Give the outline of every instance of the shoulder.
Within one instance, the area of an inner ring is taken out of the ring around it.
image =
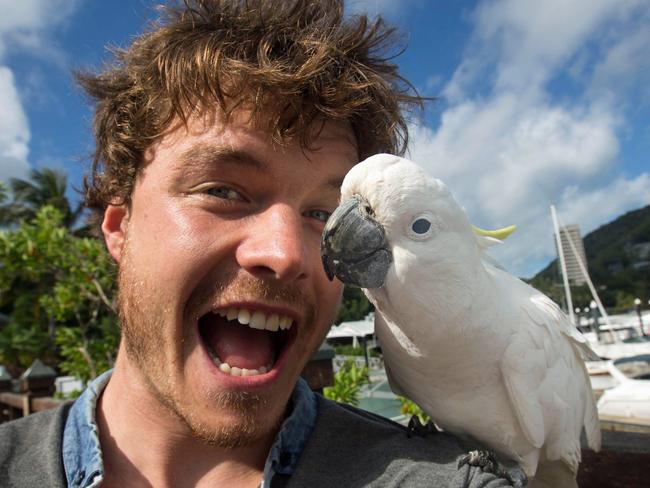
[[[317,424],[321,431],[313,433],[327,437],[333,437],[332,442],[342,442],[347,445],[367,448],[370,443],[379,448],[389,456],[393,452],[411,456],[415,459],[423,454],[429,459],[445,459],[450,456],[460,455],[465,451],[462,447],[459,439],[446,433],[439,432],[425,438],[417,436],[408,437],[405,427],[391,420],[364,410],[318,397],[319,401],[319,416]],[[347,434],[343,438],[338,436],[343,433]]]
[[[54,409],[30,415],[26,417],[0,425],[0,486],[57,486],[63,478],[63,471],[61,447],[63,432],[70,404],[67,403]]]
[[[390,420],[363,410],[327,400],[318,396],[318,418],[312,434],[302,454],[298,468],[292,477],[298,486],[315,486],[316,480],[323,486],[373,487],[424,486],[490,487],[509,486],[506,482],[477,469],[466,466],[457,469],[457,459],[468,450],[458,438],[442,432],[425,437],[407,437],[405,427]]]

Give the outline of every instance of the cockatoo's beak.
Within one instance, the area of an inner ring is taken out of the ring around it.
[[[340,205],[333,213],[329,219],[322,234],[321,247],[321,257],[327,276],[331,281],[335,275],[345,284],[365,288],[378,288],[383,286],[387,272],[392,262],[392,256],[386,238],[384,229],[372,216],[372,210],[366,201],[358,195],[354,196]]]

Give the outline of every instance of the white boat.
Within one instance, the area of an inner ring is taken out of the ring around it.
[[[613,360],[606,361],[604,366],[616,385],[604,390],[597,403],[598,411],[601,422],[614,422],[620,424],[625,424],[650,427],[650,354],[646,354]]]
[[[642,355],[650,355],[650,341],[641,341],[637,342],[628,342],[606,343],[590,343],[591,349],[603,359],[608,359],[615,360],[628,357]]]

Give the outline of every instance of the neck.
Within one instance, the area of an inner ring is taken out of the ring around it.
[[[159,401],[146,384],[139,370],[129,363],[124,351],[120,351],[113,374],[98,402],[97,419],[105,474],[103,487],[124,486],[188,487],[215,486],[258,486],[261,480],[264,464],[274,437],[275,432],[262,441],[246,447],[230,449],[211,446],[196,438],[184,421]]]

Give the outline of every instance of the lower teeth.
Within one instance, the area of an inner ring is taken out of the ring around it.
[[[242,368],[231,366],[225,362],[221,362],[215,352],[209,347],[206,348],[214,364],[218,367],[220,371],[226,374],[233,376],[253,376],[267,373],[269,371],[272,369],[272,363],[267,366],[263,366],[258,369],[252,369]]]

